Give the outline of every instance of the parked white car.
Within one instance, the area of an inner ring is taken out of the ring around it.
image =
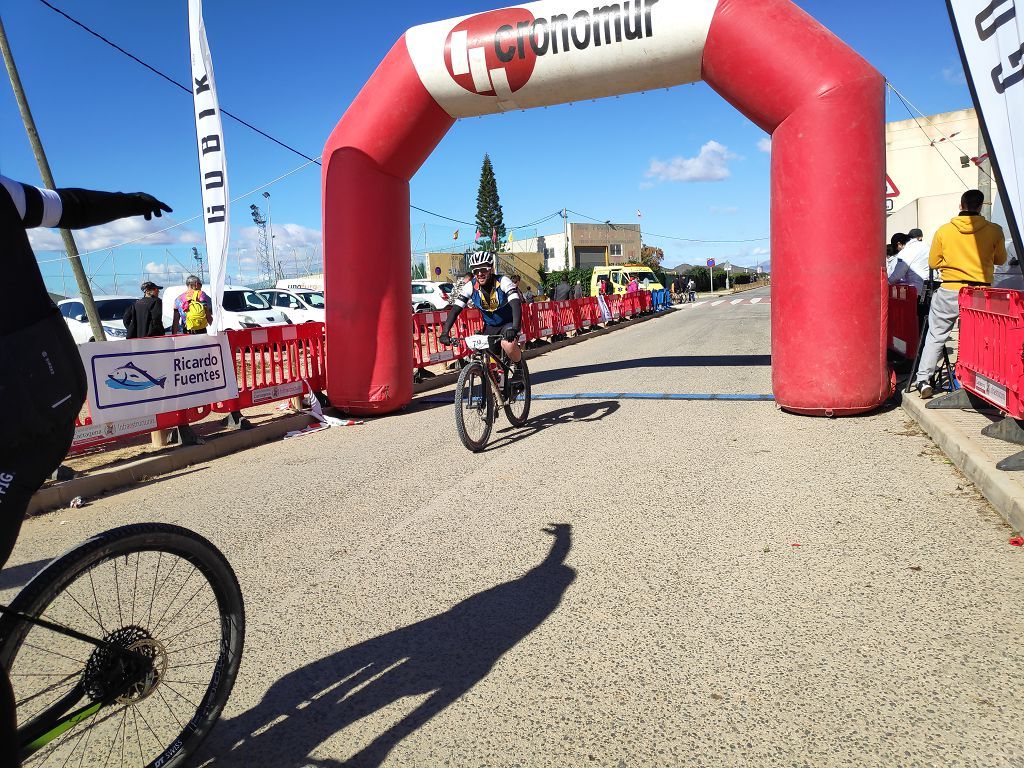
[[[325,322],[325,302],[323,292],[308,289],[296,288],[284,289],[260,289],[257,293],[266,299],[271,306],[287,314],[293,323]]]
[[[291,318],[277,308],[271,307],[265,298],[252,289],[242,286],[230,286],[225,286],[223,301],[224,325],[225,329],[239,329],[254,328],[288,324],[292,323]],[[163,322],[169,331],[172,326],[175,299],[188,290],[185,285],[165,287],[162,298],[163,302]],[[204,286],[202,290],[207,291],[208,286]]]
[[[411,288],[412,310],[415,312],[441,310],[445,309],[455,297],[453,293],[455,286],[451,283],[417,279],[411,281]]]
[[[93,295],[107,340],[123,340],[128,336],[123,320],[124,313],[139,297],[119,295]],[[60,301],[57,306],[77,344],[87,343],[95,340],[81,298],[77,297]]]

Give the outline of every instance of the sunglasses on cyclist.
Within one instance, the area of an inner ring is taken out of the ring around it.
[[[481,267],[479,268],[474,268],[471,272],[475,275],[486,275],[491,271],[491,267]]]

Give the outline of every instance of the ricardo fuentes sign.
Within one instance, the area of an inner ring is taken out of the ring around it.
[[[112,342],[94,342],[80,346],[88,380],[88,398],[93,424],[101,424],[138,418],[205,405],[236,398],[238,393],[233,363],[226,336],[201,335],[161,337]]]

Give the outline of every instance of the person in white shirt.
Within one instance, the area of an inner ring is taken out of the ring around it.
[[[890,253],[887,257],[886,265],[889,284],[903,283],[914,286],[920,299],[924,294],[924,281],[910,265],[904,257],[909,240],[908,235],[901,233],[895,233],[890,240]],[[925,255],[927,264],[927,248]]]
[[[921,229],[915,228],[907,233],[908,241],[900,254],[900,258],[907,263],[909,267],[920,279],[923,283],[929,280],[929,245],[923,242],[923,233]]]

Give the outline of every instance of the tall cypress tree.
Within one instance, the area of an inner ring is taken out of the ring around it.
[[[482,250],[495,251],[505,239],[506,231],[503,219],[503,214],[492,164],[489,155],[485,153],[482,166],[478,191],[477,202],[476,224],[481,234],[480,241],[477,247]],[[492,243],[492,233],[497,230],[498,244]]]

